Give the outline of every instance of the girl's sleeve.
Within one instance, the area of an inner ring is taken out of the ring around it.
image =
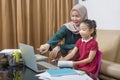
[[[91,50],[98,50],[98,44],[95,40],[94,42],[92,42],[91,46]]]
[[[76,43],[75,44],[75,45],[78,49],[81,43],[81,39],[78,39]]]
[[[48,50],[52,50],[60,41],[62,41],[66,34],[67,29],[65,25],[64,25],[60,28],[61,29],[57,31],[47,42],[49,45],[50,43],[50,49]]]

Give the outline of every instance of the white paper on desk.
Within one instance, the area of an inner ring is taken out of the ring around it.
[[[57,77],[52,77],[52,80],[94,80],[91,78],[86,74],[83,75],[68,75]]]
[[[49,73],[48,72],[45,72],[35,75],[36,76],[40,79],[47,80],[94,80],[87,75],[88,74],[80,75],[67,75],[54,77],[51,77]]]
[[[73,61],[58,61],[58,67],[73,67]]]
[[[50,78],[52,78],[48,72],[45,72],[35,75],[36,76],[40,79],[49,80],[53,80]]]
[[[82,76],[82,80],[93,80],[91,77],[86,74]]]
[[[0,54],[6,54],[4,55],[12,54],[13,51],[16,50],[21,53],[21,50],[19,49],[4,49],[0,51]]]
[[[45,56],[39,54],[35,54],[36,60],[40,60],[43,61],[49,59],[47,58],[49,57]]]

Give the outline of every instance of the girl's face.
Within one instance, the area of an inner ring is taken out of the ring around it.
[[[71,19],[73,23],[77,26],[79,26],[82,20],[82,18],[78,12],[74,10],[71,12]]]
[[[82,38],[85,39],[89,39],[90,38],[92,33],[93,33],[93,29],[88,29],[90,28],[86,25],[88,24],[82,23],[80,25],[80,31],[79,32]]]

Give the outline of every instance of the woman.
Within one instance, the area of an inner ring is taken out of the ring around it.
[[[49,57],[50,56],[51,58],[55,58],[59,56],[57,55],[61,55],[64,56],[68,54],[69,52],[70,51],[74,48],[75,42],[81,37],[79,33],[79,26],[82,21],[88,18],[87,11],[87,9],[85,8],[86,7],[80,4],[76,4],[78,5],[75,5],[72,9],[70,13],[71,22],[66,23],[62,25],[61,29],[56,32],[47,42],[47,43],[44,44],[40,46],[40,48],[38,49],[42,54],[48,52],[46,51],[50,51]],[[64,43],[62,44],[58,44],[59,42],[63,40],[64,38]]]

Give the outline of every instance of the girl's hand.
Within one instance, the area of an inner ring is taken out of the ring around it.
[[[61,56],[59,59],[60,61],[64,61],[65,59],[65,58]]]
[[[41,45],[40,48],[36,49],[40,51],[41,54],[42,52],[42,54],[47,52],[49,49],[50,45],[46,43],[46,44]]]
[[[57,46],[50,52],[49,57],[54,59],[55,57],[56,59],[58,52],[59,54],[60,49],[60,48],[61,47]]]
[[[78,63],[75,61],[73,63],[73,67],[75,67]]]

